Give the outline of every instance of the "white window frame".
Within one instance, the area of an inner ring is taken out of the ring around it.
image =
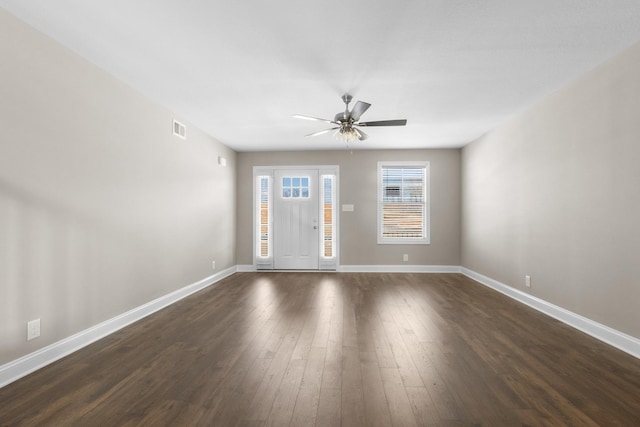
[[[378,179],[377,192],[377,244],[430,244],[430,167],[428,161],[379,161],[378,166],[377,175]],[[423,238],[401,237],[391,238],[383,236],[383,168],[423,168],[425,172],[424,177],[424,198],[423,221],[422,227],[423,229]]]

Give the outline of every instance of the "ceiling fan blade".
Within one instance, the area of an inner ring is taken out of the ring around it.
[[[351,118],[355,121],[357,121],[360,119],[361,115],[365,113],[371,105],[371,104],[365,102],[359,101],[357,101],[350,114]]]
[[[364,122],[356,123],[356,125],[361,126],[367,126],[371,127],[376,126],[405,126],[408,120],[404,119],[400,119],[398,120],[388,120],[378,121]]]
[[[309,120],[318,121],[334,124],[338,124],[337,123],[331,120],[313,117],[309,116],[299,115],[294,115],[291,117]]]
[[[311,137],[316,136],[333,131],[333,130],[340,129],[339,127],[335,127],[335,128],[328,129],[317,132],[310,134],[304,136],[308,137]]]
[[[358,137],[359,140],[362,141],[366,140],[368,137],[368,135],[361,130],[356,128],[354,128],[355,132],[357,133]]]

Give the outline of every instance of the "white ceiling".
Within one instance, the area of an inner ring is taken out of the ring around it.
[[[369,140],[355,144],[354,148],[404,148],[461,147],[640,39],[640,0],[334,0],[310,2],[302,0],[241,1],[235,0],[120,0],[98,1],[66,0],[0,0],[0,6],[73,50],[237,151],[331,149],[344,147],[329,134],[311,138],[303,136],[326,128],[325,124],[292,118],[293,113],[332,119],[344,107],[340,98],[345,91],[372,105],[362,120],[409,119],[406,127],[368,129]]]

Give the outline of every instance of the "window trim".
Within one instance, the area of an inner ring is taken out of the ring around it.
[[[430,244],[430,165],[428,161],[379,161],[377,169],[377,244]],[[424,206],[423,229],[424,237],[420,238],[399,237],[393,238],[383,237],[382,233],[383,229],[383,194],[383,174],[382,172],[384,168],[422,168],[425,170],[424,179]]]

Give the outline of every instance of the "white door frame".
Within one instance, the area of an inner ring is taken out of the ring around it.
[[[264,270],[273,270],[274,266],[273,261],[273,211],[274,189],[274,176],[276,170],[297,170],[310,169],[318,171],[318,187],[320,187],[323,175],[331,175],[335,177],[333,189],[335,200],[334,204],[333,219],[335,226],[333,256],[329,258],[323,256],[322,250],[319,251],[319,270],[337,270],[339,266],[339,226],[340,220],[339,216],[340,212],[339,205],[339,166],[335,165],[295,165],[291,166],[253,166],[253,182],[252,186],[253,200],[252,228],[253,248],[253,265],[255,269]],[[270,231],[269,240],[268,256],[258,256],[258,246],[259,226],[257,222],[258,218],[258,210],[257,212],[259,194],[258,181],[258,177],[267,177],[270,181],[268,198],[269,202],[268,225]],[[319,200],[319,207],[318,218],[322,218],[322,213],[323,203]],[[319,244],[323,246],[324,240],[319,237]]]

